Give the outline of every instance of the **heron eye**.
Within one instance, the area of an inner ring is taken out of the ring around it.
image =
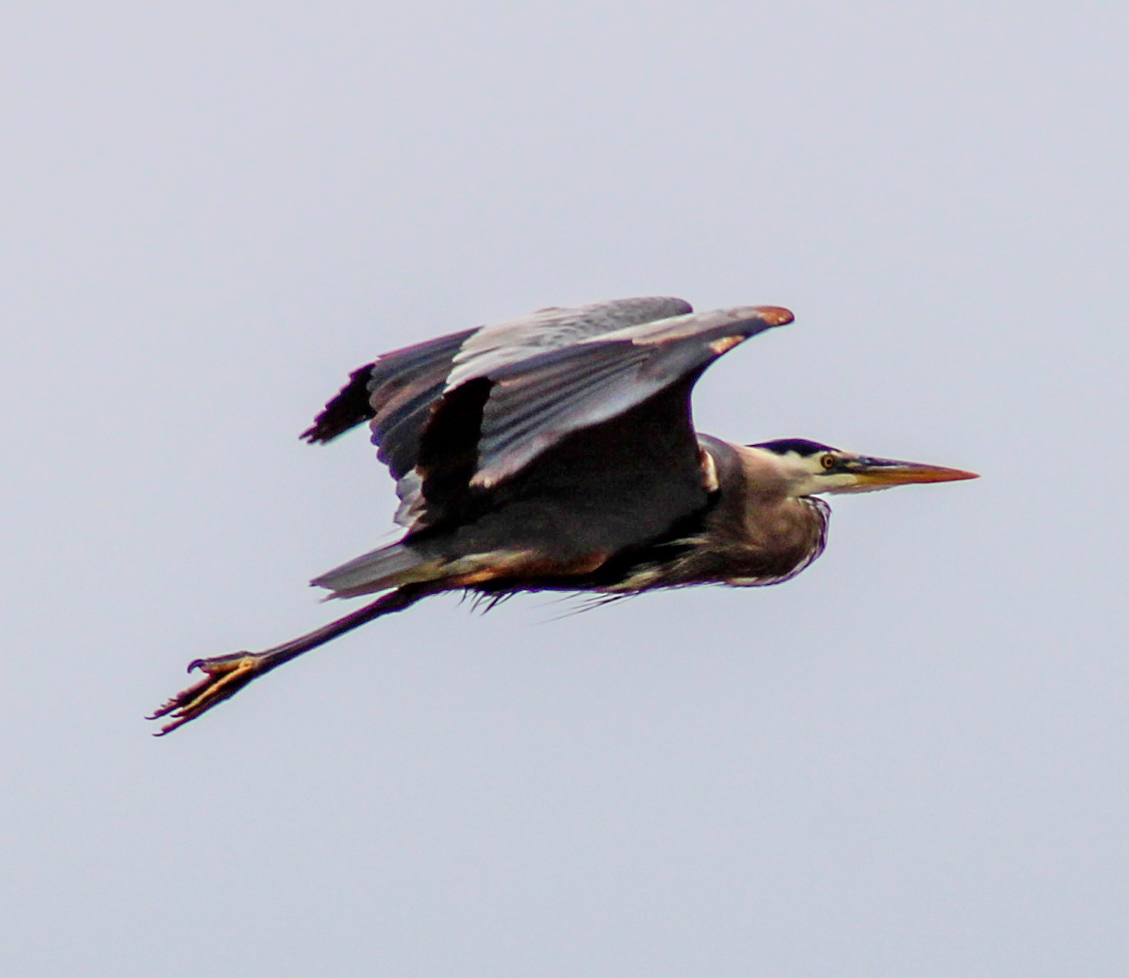
[[[826,471],[836,467],[838,461],[835,455],[829,453],[823,455],[821,461],[822,466]]]

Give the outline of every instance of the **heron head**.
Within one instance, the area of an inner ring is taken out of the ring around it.
[[[792,488],[792,495],[803,496],[825,493],[859,493],[889,488],[897,485],[954,481],[978,478],[976,473],[926,464],[866,456],[803,439],[784,439],[750,446],[770,453],[777,458]]]

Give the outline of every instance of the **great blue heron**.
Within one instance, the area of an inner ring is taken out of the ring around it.
[[[682,299],[630,298],[574,308],[549,308],[515,320],[459,332],[387,354],[358,369],[302,436],[310,443],[325,443],[364,421],[370,421],[379,459],[390,468],[401,503],[394,519],[408,530],[400,541],[365,554],[312,580],[341,599],[385,591],[376,601],[307,635],[259,653],[244,652],[192,662],[205,677],[158,709],[152,719],[167,717],[161,735],[181,726],[237,692],[258,676],[372,619],[407,608],[428,594],[465,589],[490,599],[521,591],[555,590],[627,595],[650,589],[712,583],[754,587],[787,581],[823,551],[830,509],[816,494],[862,492],[898,485],[975,478],[971,472],[859,455],[807,440],[789,439],[744,446],[695,433],[689,397],[695,383],[712,361],[763,330],[792,322],[792,312],[775,306],[742,307],[697,314]]]

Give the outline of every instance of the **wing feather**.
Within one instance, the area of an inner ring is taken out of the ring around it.
[[[448,379],[448,388],[453,388],[470,379],[491,375],[496,370],[525,360],[544,352],[568,347],[587,339],[599,337],[624,328],[670,318],[692,312],[690,304],[681,299],[670,297],[640,297],[608,301],[572,308],[550,307],[526,316],[481,328],[463,346],[455,360],[454,368]]]
[[[372,420],[381,432],[405,422],[408,429],[421,429],[426,420],[426,412],[431,403],[442,395],[455,356],[463,344],[476,330],[472,329],[443,336],[384,354],[375,361],[353,371],[348,382],[315,419],[312,425],[300,437],[312,443],[326,443],[366,420]],[[415,465],[413,457],[407,469]]]
[[[791,320],[791,314],[777,307],[744,307],[699,314],[689,314],[625,328],[495,369],[487,375],[493,384],[483,410],[477,467],[470,484],[486,488],[504,480],[570,433],[602,423],[639,404],[662,389],[703,371],[712,361],[753,335]]]
[[[388,353],[352,373],[348,384],[326,406],[302,437],[312,443],[325,443],[368,419],[379,460],[386,464],[397,483],[397,493],[402,501],[395,520],[410,528],[427,509],[421,494],[422,478],[416,470],[423,435],[443,394],[467,380],[480,378],[493,369],[520,362],[538,354],[630,326],[689,312],[692,306],[680,299],[656,297],[618,300],[571,308],[551,307],[520,318],[450,334]]]
[[[695,315],[681,298],[651,297],[618,300],[573,308],[547,308],[522,318],[450,334],[387,354],[359,369],[302,436],[313,442],[326,442],[367,418],[379,459],[390,467],[401,503],[395,520],[415,532],[466,509],[464,502],[474,495],[476,511],[486,501],[480,497],[513,477],[562,440],[620,417],[635,418],[654,394],[684,384],[686,393],[709,363],[755,333],[792,321],[789,311],[773,307],[745,307]],[[682,412],[676,427],[690,431],[688,399],[682,396],[659,401],[665,412]],[[697,452],[691,435],[678,436],[687,452]],[[675,423],[665,413],[660,423]]]

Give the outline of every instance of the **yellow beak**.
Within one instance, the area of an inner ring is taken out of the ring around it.
[[[864,457],[856,460],[847,467],[856,475],[860,486],[881,487],[916,483],[932,483],[965,480],[979,478],[978,473],[926,464]]]

